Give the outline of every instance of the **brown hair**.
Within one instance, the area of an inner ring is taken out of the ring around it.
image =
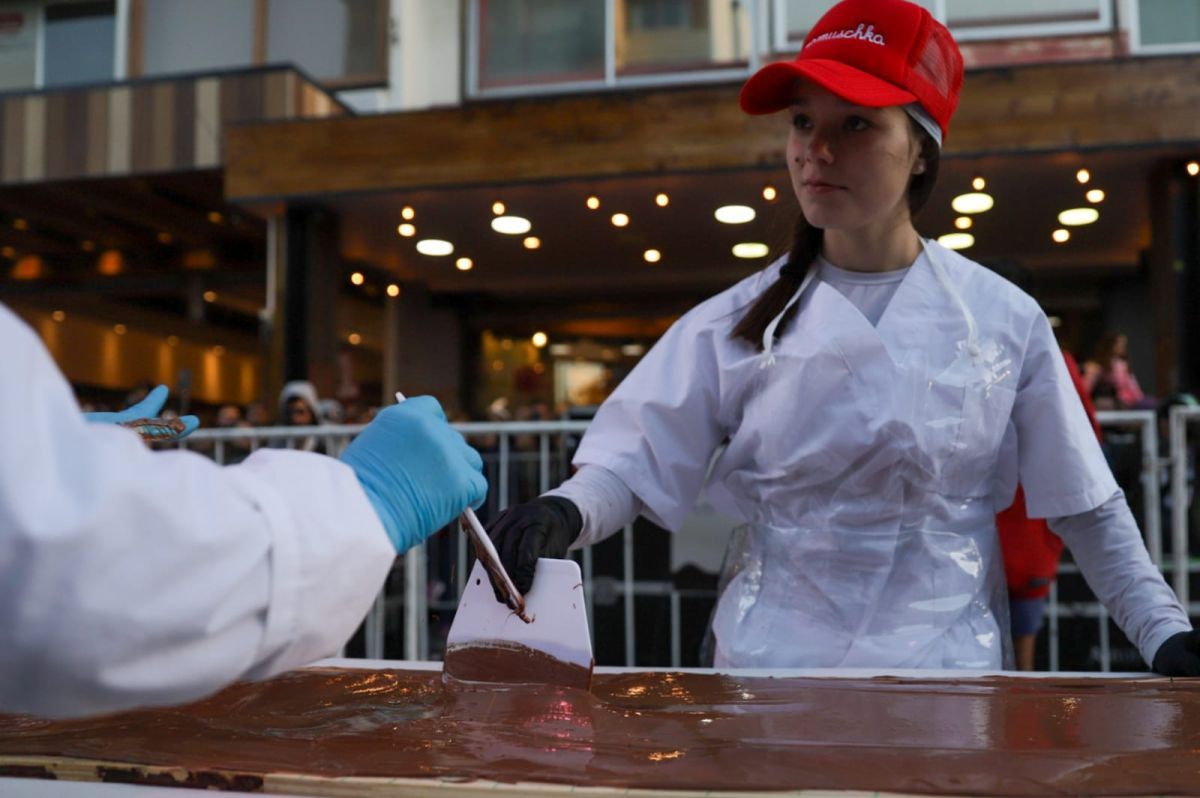
[[[819,254],[823,243],[823,229],[810,226],[801,212],[798,216],[794,230],[792,247],[776,281],[758,297],[738,322],[730,334],[731,340],[743,339],[761,351],[766,327],[780,313],[797,290]],[[925,162],[925,171],[911,178],[907,191],[907,200],[910,213],[914,218],[926,203],[936,183],[940,161],[940,148],[928,133],[910,118],[910,126],[920,145],[920,156]],[[798,304],[790,307],[775,331],[776,339],[781,336],[798,309]]]

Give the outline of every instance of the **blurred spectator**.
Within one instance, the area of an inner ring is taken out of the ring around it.
[[[1138,408],[1149,406],[1153,408],[1153,401],[1146,398],[1128,364],[1127,357],[1128,338],[1122,333],[1109,333],[1104,336],[1097,345],[1090,360],[1084,363],[1082,371],[1083,385],[1099,410]]]
[[[270,415],[265,403],[256,401],[246,405],[245,419],[248,426],[257,428],[271,426],[272,422]]]
[[[318,406],[321,417],[325,423],[332,424],[341,424],[345,423],[346,414],[343,405],[339,400],[333,398],[321,399]]]
[[[282,390],[279,399],[279,426],[318,426],[323,424],[320,412],[320,402],[315,387],[309,381],[294,381],[286,384]],[[324,454],[328,453],[326,443],[320,436],[312,435],[298,439],[294,438],[281,439],[271,444],[279,448],[292,448]]]

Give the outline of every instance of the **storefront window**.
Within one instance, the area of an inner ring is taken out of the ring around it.
[[[44,74],[43,86],[51,87],[113,80],[114,72],[115,2],[78,2],[49,5],[45,9]]]
[[[141,65],[140,74],[160,74],[244,67],[268,63],[293,63],[320,81],[339,87],[385,83],[388,17],[386,0],[171,0],[142,0],[143,23],[140,27],[140,42],[131,42],[131,47],[140,47]]]
[[[1140,0],[1137,10],[1140,33],[1140,46],[1188,46],[1200,48],[1200,3],[1195,0]]]
[[[178,72],[202,71],[251,65],[254,59],[255,21],[255,0],[144,0],[143,73],[151,75]]]
[[[825,0],[783,0],[783,19],[779,22],[783,36],[775,38],[777,49],[789,52],[797,48],[813,25],[829,8],[831,4]],[[912,0],[928,9],[932,13],[937,14],[937,0]]]
[[[27,5],[0,6],[0,90],[22,89],[33,86],[36,80],[37,46],[37,7]]]
[[[953,30],[997,26],[1028,25],[1050,25],[1066,23],[1096,22],[1102,19],[1101,3],[1106,0],[945,0],[946,23]]]
[[[274,0],[269,4],[267,38],[267,62],[293,62],[319,80],[338,82],[382,82],[386,76],[383,49],[386,45],[386,8],[376,0]]]
[[[605,75],[605,0],[478,0],[478,84],[482,88],[603,80]]]
[[[658,72],[674,72],[743,66],[747,65],[751,41],[751,28],[745,2],[712,2],[708,0],[618,0],[615,8],[617,17],[616,62],[618,75],[631,75]]]

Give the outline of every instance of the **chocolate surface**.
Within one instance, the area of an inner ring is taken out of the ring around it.
[[[443,671],[448,677],[469,682],[493,682],[511,685],[547,684],[588,690],[591,684],[592,667],[585,668],[519,644],[506,641],[482,641],[465,645],[452,645],[447,648],[444,658]]]
[[[1100,795],[1200,794],[1200,680],[1006,679],[949,680],[749,678],[659,672],[595,676],[592,692],[544,686],[467,686],[426,671],[306,670],[258,684],[238,684],[212,698],[183,708],[127,713],[89,721],[51,722],[24,717],[0,717],[0,755],[49,755],[263,774],[285,772],[335,776],[448,777],[623,787],[730,790],[826,788],[940,794],[1012,795],[1077,794]]]

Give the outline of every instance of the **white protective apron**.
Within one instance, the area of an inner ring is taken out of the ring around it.
[[[832,286],[808,278],[792,301],[810,289],[813,295],[785,337],[772,347],[774,324],[767,331],[759,376],[745,394],[742,422],[714,471],[715,490],[738,504],[752,523],[738,530],[726,556],[721,593],[713,617],[714,663],[722,667],[844,667],[999,668],[1011,662],[1003,565],[994,523],[991,477],[1015,395],[1016,374],[1008,357],[993,341],[980,339],[972,316],[938,260],[939,250],[928,248],[903,281],[876,328]]]

